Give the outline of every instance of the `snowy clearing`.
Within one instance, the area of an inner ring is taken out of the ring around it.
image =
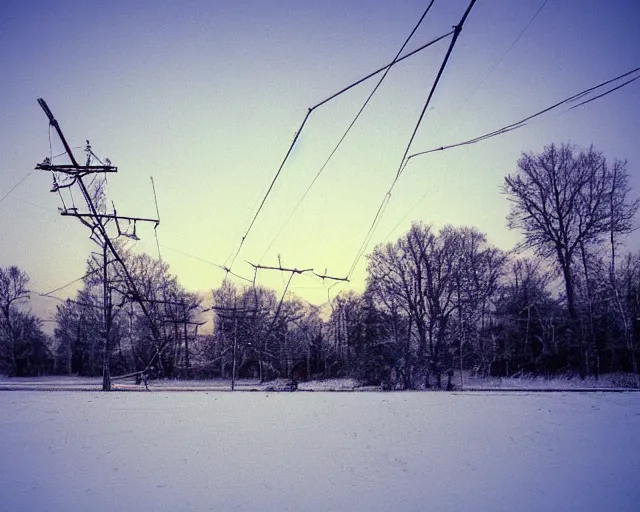
[[[0,503],[3,511],[75,511],[110,512],[122,510],[183,511],[430,511],[562,511],[636,511],[640,502],[640,393],[561,393],[285,393],[94,393],[25,391],[0,393]]]
[[[462,388],[466,391],[487,391],[492,390],[517,391],[521,390],[534,391],[587,391],[620,391],[634,389],[636,381],[633,374],[623,373],[604,374],[598,379],[591,377],[581,379],[577,376],[568,375],[549,378],[538,376],[527,376],[506,378],[474,376],[465,371]],[[102,377],[54,376],[38,377],[8,377],[0,376],[0,390],[100,391],[102,387]],[[231,387],[231,379],[182,380],[178,379],[151,379],[149,383],[149,391],[228,391]],[[380,391],[380,386],[364,386],[354,378],[338,378],[334,379],[314,380],[298,383],[298,391]],[[286,389],[290,381],[286,378],[262,383],[257,380],[238,379],[235,384],[238,391],[269,391]],[[133,378],[112,380],[113,390],[136,391],[146,391],[144,385],[135,383]],[[453,382],[458,391],[460,382],[458,373]]]

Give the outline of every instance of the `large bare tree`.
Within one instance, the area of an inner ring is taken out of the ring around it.
[[[408,233],[396,242],[377,246],[369,257],[368,273],[368,290],[373,296],[376,306],[388,311],[391,304],[405,315],[409,322],[409,331],[413,333],[417,342],[417,351],[414,360],[424,365],[426,375],[425,386],[430,387],[430,375],[435,376],[437,387],[441,387],[442,372],[451,373],[453,366],[453,341],[458,340],[458,358],[462,355],[463,336],[461,332],[463,323],[471,324],[477,316],[480,324],[484,319],[491,297],[495,293],[504,260],[503,252],[488,245],[484,234],[473,228],[445,226],[438,232],[434,232],[431,227],[420,223],[414,223]],[[453,331],[454,315],[458,311],[458,328]],[[407,353],[411,346],[409,341]]]
[[[574,267],[581,250],[588,246],[602,242],[613,233],[618,235],[628,233],[632,228],[632,220],[638,208],[638,200],[630,200],[626,162],[615,159],[609,163],[602,153],[591,147],[586,150],[581,150],[570,144],[555,145],[546,146],[541,154],[524,153],[518,161],[516,173],[505,176],[503,190],[511,202],[511,210],[508,216],[508,226],[513,229],[519,229],[524,236],[524,245],[534,249],[540,255],[553,258],[560,268],[564,280],[568,310],[572,320],[576,321],[578,317],[576,302]]]

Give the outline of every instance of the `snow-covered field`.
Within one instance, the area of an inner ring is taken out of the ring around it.
[[[526,375],[518,377],[483,377],[469,374],[465,372],[463,383],[465,390],[482,389],[500,389],[504,390],[513,389],[546,390],[607,389],[631,389],[637,386],[634,374],[630,373],[612,373],[604,374],[597,378],[592,376],[581,379],[577,374],[549,377]],[[454,384],[459,384],[459,374],[456,374],[453,380]]]
[[[592,377],[581,379],[576,375],[565,375],[561,377],[548,378],[537,376],[523,376],[515,378],[485,377],[474,376],[466,372],[463,376],[463,389],[468,391],[487,390],[555,390],[623,390],[636,388],[636,381],[633,374],[625,373],[604,374],[599,380]],[[0,376],[0,391],[12,390],[97,391],[102,389],[102,377],[51,376],[43,377],[27,377],[11,378]],[[187,380],[176,380],[172,379],[158,380],[149,380],[149,391],[223,391],[230,390],[231,379]],[[298,383],[298,391],[380,391],[380,386],[363,386],[355,379],[347,378],[316,380]],[[288,380],[284,379],[262,383],[257,380],[238,379],[236,383],[236,389],[242,391],[258,391],[281,390],[287,388]],[[142,384],[135,385],[133,377],[122,380],[113,380],[113,390],[146,391]],[[459,374],[455,374],[453,381],[457,391],[461,388]]]
[[[13,511],[236,511],[574,511],[636,511],[640,509],[640,394],[636,393],[379,393],[252,393],[185,392],[121,393],[20,391],[0,393],[0,510]]]

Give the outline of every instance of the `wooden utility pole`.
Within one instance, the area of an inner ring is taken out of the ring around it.
[[[188,339],[187,326],[187,320],[186,303],[183,302],[184,328],[184,332],[185,354],[185,371],[187,379],[191,378],[190,377],[190,372],[189,349]]]
[[[197,337],[197,330],[200,325],[203,325],[207,322],[201,321],[190,321],[187,312],[187,304],[184,300],[180,301],[145,299],[142,300],[147,303],[168,305],[181,306],[183,310],[183,319],[179,319],[169,320],[163,319],[163,323],[174,323],[174,330],[177,339],[177,324],[183,324],[183,332],[185,347],[185,373],[188,379],[189,378],[190,372],[190,357],[187,326],[191,325],[195,326],[195,334]]]
[[[118,233],[116,237],[127,234],[120,231],[119,221],[126,221],[133,224],[134,230],[133,235],[127,235],[137,239],[135,228],[137,222],[153,222],[157,228],[160,220],[135,217],[118,216],[114,209],[112,214],[99,212],[83,180],[85,176],[101,173],[114,173],[118,171],[107,159],[106,164],[96,165],[90,165],[92,156],[95,157],[88,142],[86,147],[87,157],[87,165],[81,166],[76,159],[57,121],[45,101],[41,98],[37,101],[49,119],[50,126],[54,127],[72,164],[60,165],[54,165],[51,159],[47,158],[40,164],[36,165],[35,169],[51,172],[63,174],[70,180],[69,184],[59,185],[54,178],[53,192],[58,192],[62,189],[78,185],[89,212],[80,214],[75,207],[67,209],[63,202],[62,216],[72,216],[78,218],[83,224],[91,229],[91,239],[102,247],[103,253],[103,281],[105,336],[105,352],[103,364],[103,390],[108,392],[111,388],[110,363],[110,291],[108,281],[108,251],[112,254],[116,262],[120,265],[125,276],[129,292],[134,300],[138,302],[144,315],[149,321],[153,336],[157,342],[160,338],[159,332],[127,267],[114,245],[107,230],[107,224],[113,220],[118,228]]]
[[[255,313],[259,312],[259,309],[253,309],[237,308],[237,297],[234,293],[234,304],[233,308],[218,306],[212,306],[210,309],[214,311],[219,318],[233,320],[233,334],[232,357],[232,362],[231,391],[234,391],[235,387],[236,373],[236,368],[237,336],[237,326],[238,314]],[[231,315],[224,313],[229,313],[232,312]]]
[[[236,364],[236,359],[237,337],[237,297],[234,292],[234,316],[233,314],[234,322],[234,331],[233,346],[232,372],[231,391],[234,391],[235,386]]]
[[[111,301],[108,277],[108,256],[106,242],[103,245],[103,288],[104,322],[105,336],[104,345],[103,368],[103,391],[111,391],[111,376],[110,369],[111,355],[110,338],[111,316]]]
[[[464,334],[464,327],[463,323],[464,319],[463,312],[463,307],[461,297],[461,275],[462,267],[465,261],[462,256],[459,260],[459,264],[456,277],[457,285],[458,316],[459,324],[459,359],[460,381],[460,390],[463,390],[464,383],[463,372],[463,356]]]

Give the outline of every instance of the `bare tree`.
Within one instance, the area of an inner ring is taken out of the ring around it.
[[[16,347],[16,328],[14,320],[15,306],[29,298],[29,291],[27,287],[29,278],[27,274],[14,265],[5,269],[0,266],[0,346],[3,366],[7,367],[14,376],[17,372]]]
[[[626,162],[615,160],[610,164],[603,155],[592,147],[584,151],[568,144],[557,145],[546,146],[541,154],[525,153],[519,160],[517,173],[506,175],[503,190],[511,202],[511,210],[507,218],[510,229],[519,229],[524,236],[524,245],[533,249],[540,255],[554,259],[563,274],[568,311],[574,330],[578,322],[578,311],[576,301],[575,265],[583,251],[590,246],[603,242],[607,236],[624,234],[631,231],[633,218],[638,208],[638,201],[629,199],[628,175],[626,169]],[[583,357],[587,350],[583,345]]]
[[[430,376],[434,375],[436,386],[440,389],[442,372],[446,372],[449,377],[448,387],[451,387],[454,359],[457,355],[459,364],[463,356],[464,326],[473,326],[474,330],[481,329],[491,298],[495,294],[504,259],[502,251],[488,245],[484,234],[473,228],[445,226],[436,234],[430,227],[416,222],[406,234],[395,243],[377,246],[369,257],[369,270],[368,289],[373,296],[377,306],[385,312],[406,315],[409,335],[413,334],[417,346],[415,357],[411,355],[411,344],[409,340],[403,350],[405,362],[414,361],[422,365],[426,374],[425,385],[430,388]],[[397,326],[391,326],[390,332],[397,332]],[[458,342],[454,348],[454,339]]]

